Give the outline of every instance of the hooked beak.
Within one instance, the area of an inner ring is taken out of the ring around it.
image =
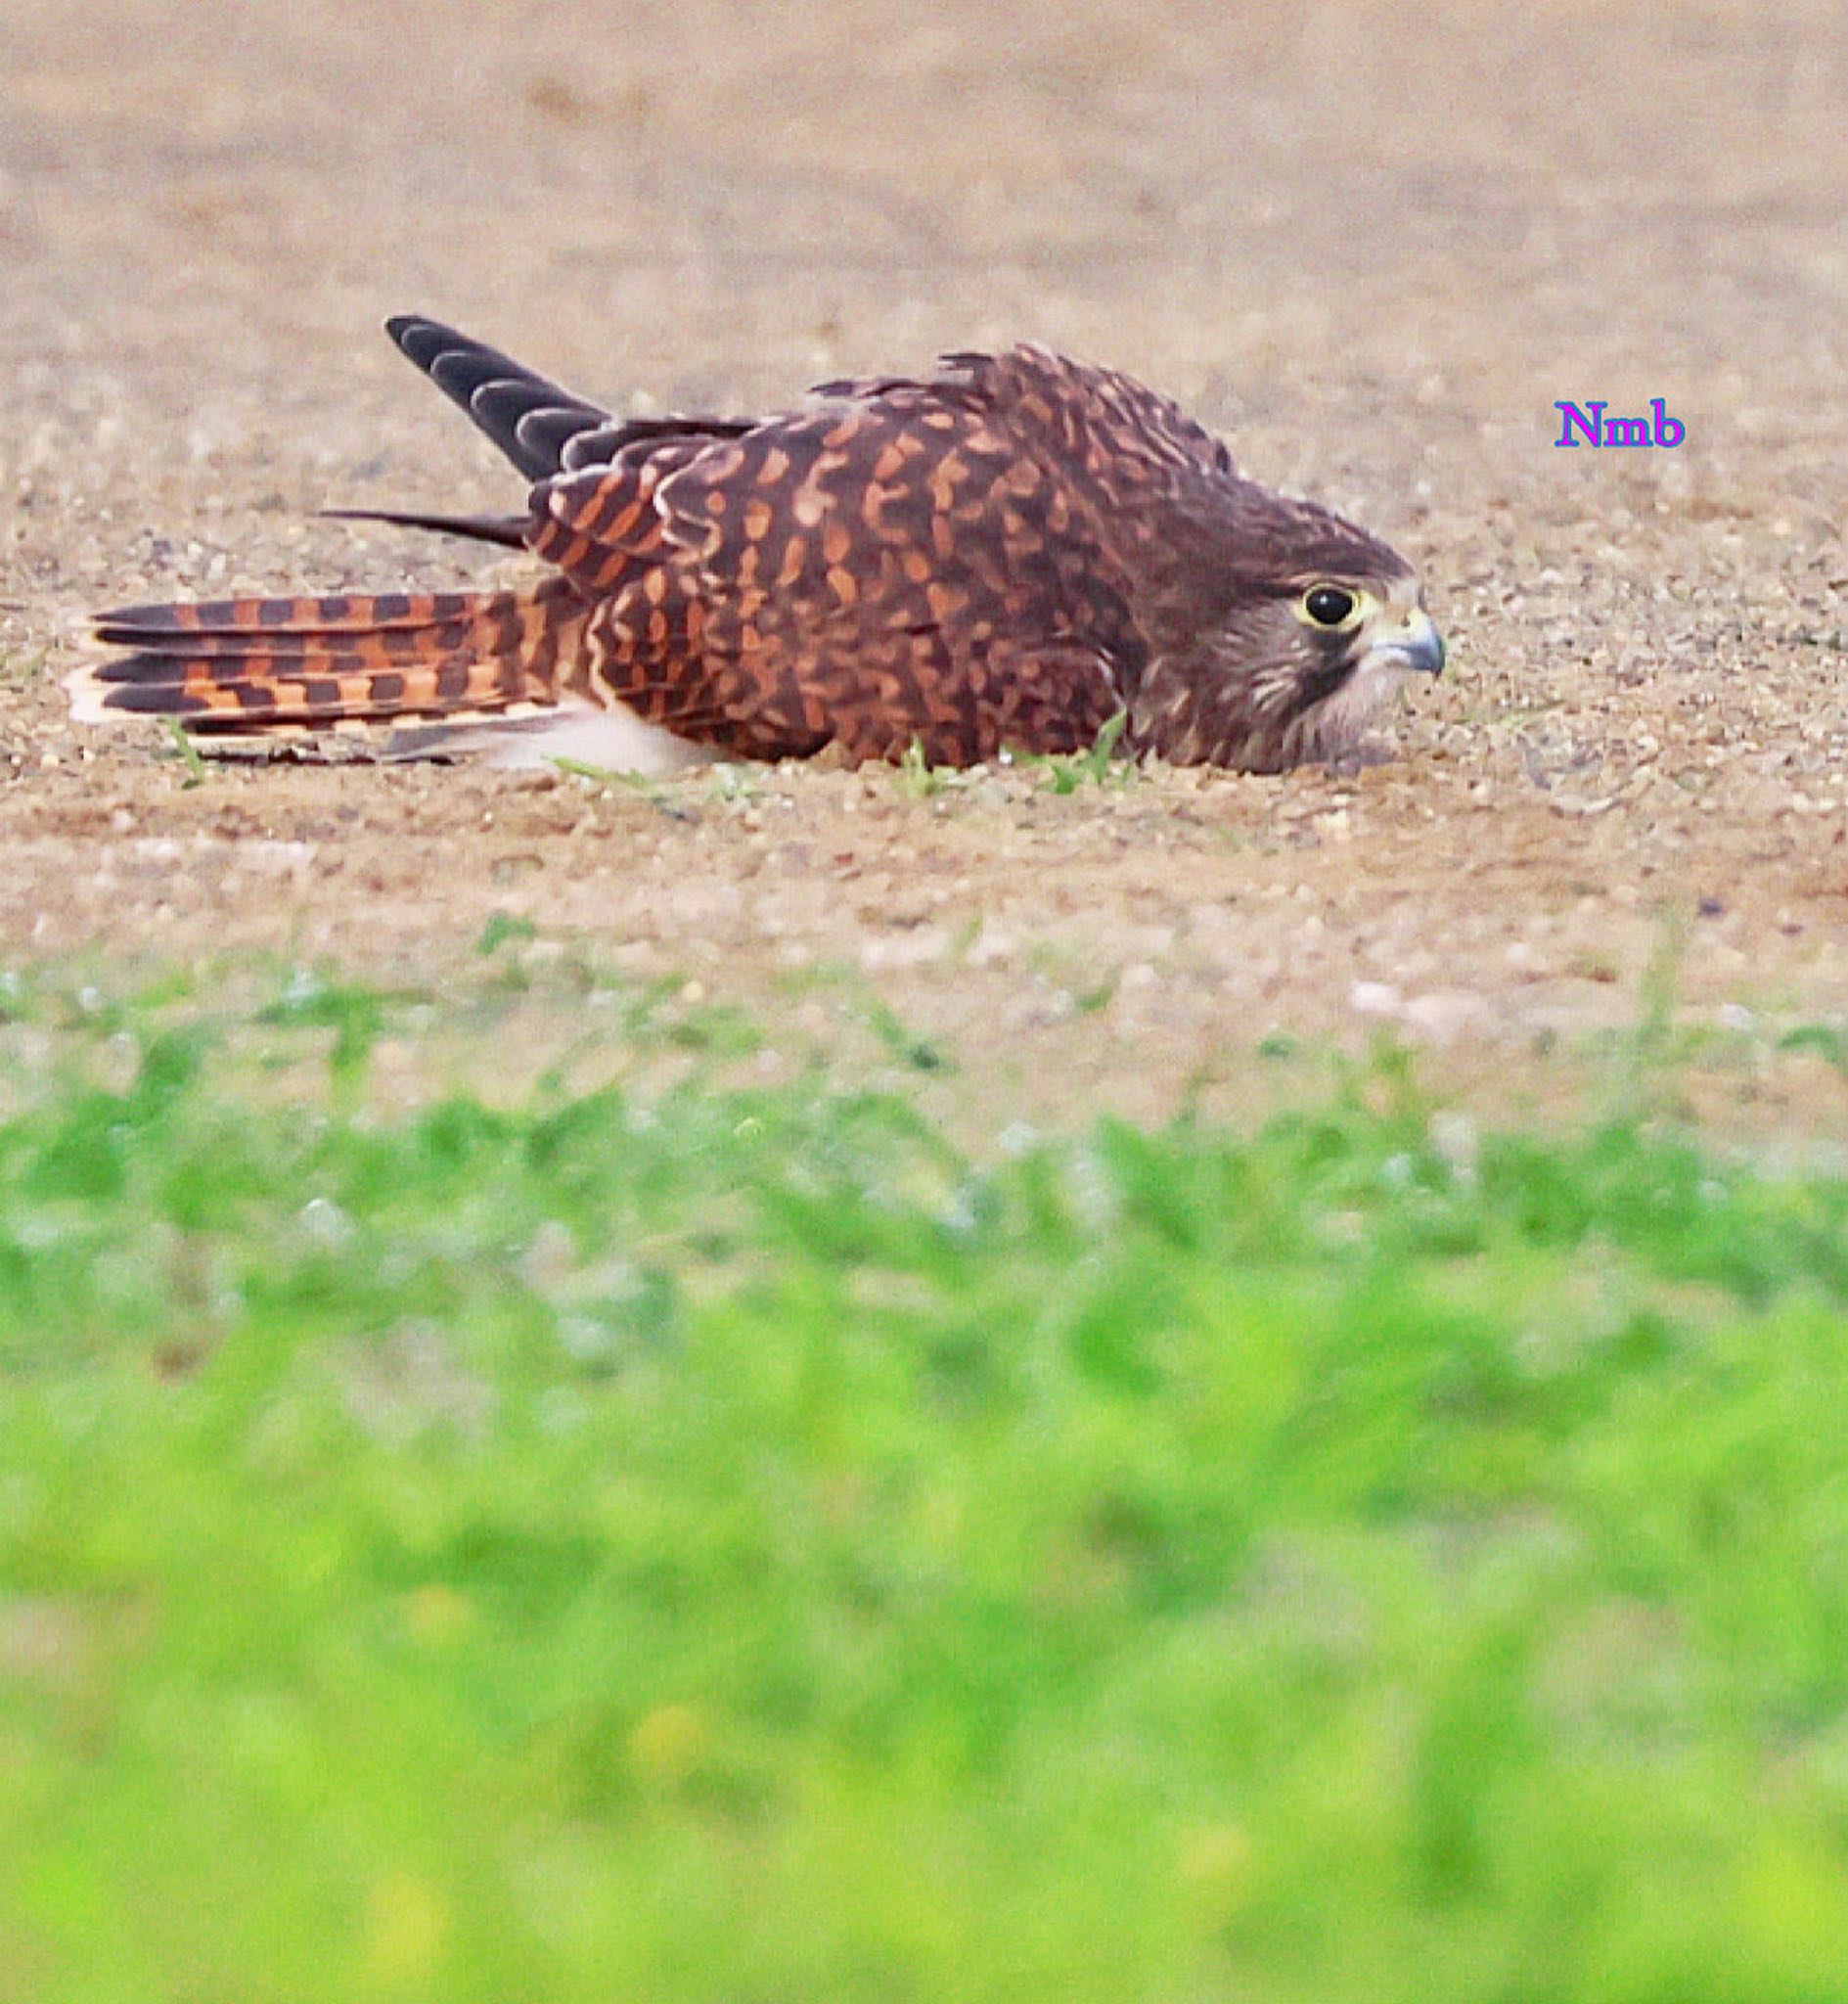
[[[1395,665],[1411,671],[1440,675],[1445,664],[1446,651],[1441,634],[1430,616],[1420,609],[1412,617],[1402,631],[1376,638],[1368,650],[1369,656],[1384,664]]]

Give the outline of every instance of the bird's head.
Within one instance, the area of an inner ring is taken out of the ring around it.
[[[1368,720],[1413,677],[1440,674],[1446,658],[1442,636],[1421,603],[1418,576],[1406,560],[1378,538],[1320,506],[1251,486],[1241,492],[1231,531],[1216,538],[1211,585],[1203,599],[1204,615],[1187,643],[1153,665],[1138,705],[1138,735],[1167,756],[1267,771],[1352,752]]]

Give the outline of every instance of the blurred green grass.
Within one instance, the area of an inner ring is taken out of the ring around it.
[[[311,980],[231,1009],[180,982],[127,1001],[14,982],[0,1131],[0,1996],[12,2004],[292,1999],[850,2000],[1796,2000],[1840,1995],[1848,1949],[1848,1184],[1825,1164],[1758,1165],[1636,1113],[1556,1132],[1480,1132],[1390,1059],[1248,1130],[1194,1120],[953,1148],[904,1089],[852,1089],[826,1074],[753,1090],[717,1065],[658,1084],[397,1105],[371,1085],[368,1054],[403,1000]],[[637,1008],[621,1034],[730,1055],[748,1035]],[[325,1090],[288,1069],[309,1049]]]

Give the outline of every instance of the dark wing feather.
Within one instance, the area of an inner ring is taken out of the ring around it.
[[[402,352],[449,396],[528,478],[538,480],[557,471],[563,442],[579,433],[609,425],[609,413],[549,382],[505,354],[441,324],[415,314],[388,319],[385,329]]]
[[[325,519],[378,523],[440,533],[518,549],[527,546],[528,517],[456,515],[419,511],[341,508],[319,511]]]
[[[749,430],[755,421],[709,418],[620,419],[544,378],[497,349],[425,317],[405,314],[388,320],[385,328],[400,350],[436,384],[531,480],[544,480],[563,471],[609,462],[627,444],[666,437],[735,435]]]

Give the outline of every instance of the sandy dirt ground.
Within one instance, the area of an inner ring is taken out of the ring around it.
[[[1671,963],[1683,1021],[1745,1040],[1848,1020],[1848,22],[1836,0],[1752,4],[1345,5],[727,5],[717,1],[9,0],[0,44],[0,956],[122,962],[270,951],[429,986],[463,977],[495,911],[620,970],[798,1019],[843,979],[955,1050],[985,1105],[1158,1114],[1202,1080],[1231,1092],[1267,1035],[1357,1043],[1389,1028],[1470,1091],[1546,1095],[1555,1060],[1638,1020],[1646,969]],[[1397,721],[1397,759],[1357,775],[1245,779],[1159,771],[1061,797],[1018,770],[924,792],[884,773],[796,769],[691,775],[653,795],[558,776],[361,764],[190,772],[158,729],[77,733],[58,694],[86,608],[153,596],[451,581],[489,570],[463,545],[315,520],[323,505],[516,506],[518,482],[377,331],[398,309],[435,312],[622,408],[770,406],[823,374],[918,365],[939,348],[1036,338],[1144,374],[1228,434],[1248,471],[1353,512],[1420,561],[1455,667]],[[1821,1062],[1735,1067],[1719,1098],[1750,1124],[1848,1128],[1843,1081]],[[1556,398],[1641,413],[1658,395],[1688,429],[1679,450],[1558,451]]]

